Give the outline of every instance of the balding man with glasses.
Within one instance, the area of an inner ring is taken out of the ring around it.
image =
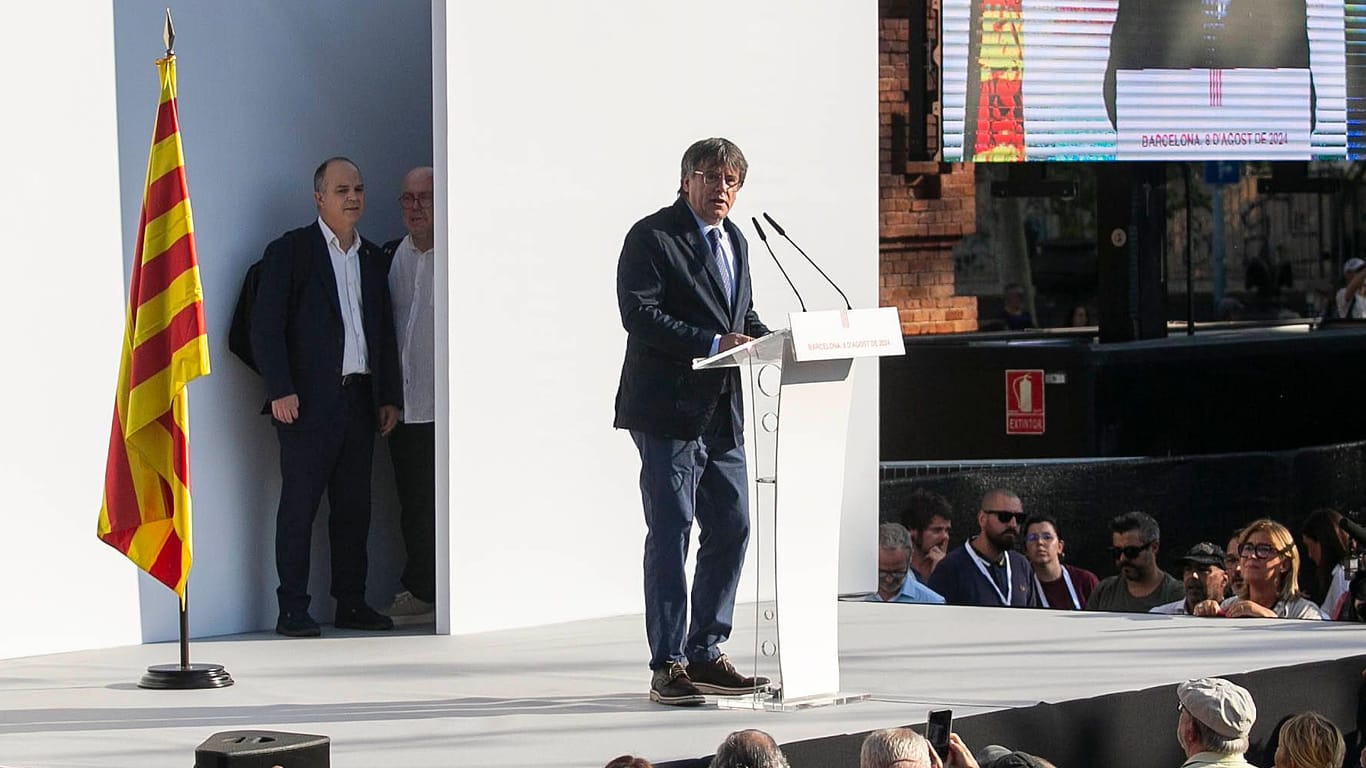
[[[393,628],[391,620],[365,603],[374,432],[388,435],[397,422],[403,401],[384,255],[379,247],[361,236],[356,227],[364,211],[365,189],[359,168],[346,157],[332,157],[320,164],[312,176],[317,220],[269,243],[262,259],[259,285],[251,322],[251,344],[268,397],[263,413],[270,415],[279,440],[281,485],[275,536],[279,613],[275,632],[288,637],[317,637],[322,631],[310,612],[310,551],[314,520],[324,492],[329,497],[330,593],[336,598],[336,628],[381,631]]]
[[[1156,520],[1139,510],[1117,516],[1111,520],[1112,544],[1109,550],[1120,572],[1101,581],[1086,604],[1086,610],[1125,612],[1150,612],[1152,608],[1183,599],[1185,595],[1182,583],[1158,567],[1157,556],[1160,546],[1160,529]]]
[[[994,489],[983,495],[977,515],[978,534],[963,545],[950,551],[933,572],[928,586],[952,605],[1035,607],[1040,605],[1031,566],[1024,556],[1014,550],[1026,517],[1019,496],[1008,489]]]
[[[388,436],[391,461],[400,503],[400,526],[407,559],[399,581],[403,588],[385,613],[400,624],[422,623],[434,619],[435,585],[435,491],[434,258],[434,170],[425,166],[412,169],[403,178],[398,199],[407,236],[383,246],[391,258],[387,272],[403,386],[403,406],[399,422]]]

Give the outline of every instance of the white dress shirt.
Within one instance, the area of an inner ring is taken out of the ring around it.
[[[388,276],[403,382],[403,421],[408,424],[434,422],[434,250],[418,251],[410,236],[406,236],[396,249]]]
[[[342,375],[368,373],[367,349],[362,316],[362,302],[361,279],[358,254],[361,238],[358,232],[354,233],[353,241],[349,249],[343,251],[336,235],[320,217],[318,222],[328,246],[331,262],[336,280],[345,334]]]

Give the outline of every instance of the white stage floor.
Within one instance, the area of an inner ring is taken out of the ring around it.
[[[1357,655],[1366,650],[1366,626],[1270,620],[1219,620],[1161,616],[841,603],[841,667],[845,691],[870,693],[870,701],[785,713],[663,707],[649,702],[643,620],[638,615],[460,637],[340,632],[325,628],[325,638],[290,640],[263,633],[195,642],[191,661],[222,663],[237,681],[231,688],[202,691],[144,691],[134,685],[147,665],[177,662],[175,644],[157,644],[0,661],[0,765],[12,768],[185,768],[193,764],[193,748],[214,732],[236,729],[269,729],[331,736],[332,765],[342,768],[445,766],[538,767],[549,765],[599,768],[615,755],[630,752],[660,761],[708,755],[731,730],[756,726],[787,742],[923,721],[929,707],[952,706],[956,716],[1147,688],[1199,676],[1228,674]],[[739,630],[727,647],[737,664],[746,662],[754,638]]]

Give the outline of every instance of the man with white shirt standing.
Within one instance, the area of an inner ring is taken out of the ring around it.
[[[331,554],[331,595],[337,600],[335,627],[387,631],[393,622],[365,603],[374,432],[389,433],[396,424],[403,399],[386,274],[387,260],[379,247],[361,237],[355,228],[364,210],[364,185],[358,167],[348,159],[334,156],[318,166],[313,178],[317,221],[286,233],[266,246],[251,323],[251,345],[265,385],[267,401],[261,413],[270,414],[280,442],[281,491],[276,526],[279,616],[275,631],[289,637],[317,637],[321,630],[309,612],[309,563],[313,521],[324,490],[328,493]]]
[[[432,167],[418,167],[405,174],[399,201],[407,237],[385,245],[384,251],[392,256],[388,277],[402,378],[403,408],[398,425],[389,435],[389,448],[401,507],[400,522],[407,559],[400,581],[403,588],[386,613],[398,623],[418,623],[432,619],[435,596],[435,545],[434,302],[434,176]]]

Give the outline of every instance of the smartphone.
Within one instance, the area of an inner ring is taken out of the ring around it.
[[[949,736],[951,732],[952,720],[952,709],[938,709],[929,711],[925,736],[942,761],[947,762],[948,756]]]

